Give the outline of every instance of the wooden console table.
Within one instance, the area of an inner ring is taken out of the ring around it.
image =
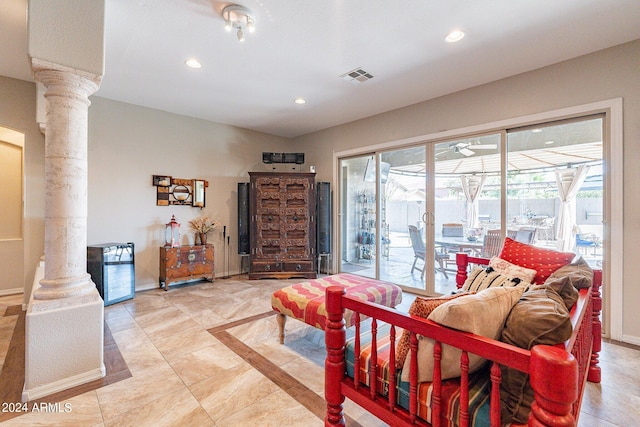
[[[171,283],[197,279],[205,279],[211,281],[214,279],[214,245],[193,245],[195,246],[165,247],[160,247],[160,254],[159,281],[160,288],[164,287],[166,292]]]

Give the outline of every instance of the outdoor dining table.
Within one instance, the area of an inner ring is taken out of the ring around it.
[[[472,241],[464,237],[435,237],[435,245],[443,247],[448,253],[465,252],[471,251],[478,254],[482,251],[483,243],[482,238]]]

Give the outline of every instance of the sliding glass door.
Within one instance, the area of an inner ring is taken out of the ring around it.
[[[426,236],[426,210],[427,194],[426,147],[423,145],[415,147],[383,152],[380,155],[380,204],[381,230],[380,276],[382,280],[393,282],[410,288],[429,291],[426,280],[433,268],[432,263],[426,261],[434,258],[429,253]]]
[[[395,283],[420,293],[445,294],[456,289],[455,254],[462,252],[489,258],[499,255],[505,237],[535,245],[580,253],[593,267],[603,267],[605,237],[602,223],[605,201],[603,190],[603,116],[593,116],[447,140],[430,141],[339,160],[340,182],[340,270]]]
[[[579,254],[595,268],[602,268],[604,231],[602,219],[604,210],[603,163],[603,116],[589,117],[511,130],[507,134],[507,157],[509,168],[507,179],[507,233],[516,240],[562,251],[573,251]]]
[[[463,252],[473,255],[481,255],[485,250],[485,235],[497,233],[499,239],[501,224],[500,184],[501,166],[500,143],[503,136],[499,133],[435,143],[434,156],[435,186],[433,192],[434,214],[433,219],[436,268],[434,272],[435,291],[439,293],[446,293],[455,288],[456,253]]]
[[[341,250],[340,271],[352,273],[372,278],[376,277],[377,231],[377,208],[376,161],[375,156],[373,154],[340,160],[340,202],[339,213],[341,244]]]
[[[391,282],[428,294],[446,294],[456,289],[455,254],[460,251],[478,255],[482,253],[485,231],[494,228],[500,233],[501,206],[500,151],[502,134],[491,134],[465,139],[428,143],[340,160],[340,182],[341,272],[350,272]]]

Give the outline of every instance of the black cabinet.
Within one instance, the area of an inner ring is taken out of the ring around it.
[[[135,282],[134,243],[106,243],[88,246],[87,251],[87,270],[91,277],[104,301],[105,306],[126,300],[134,298],[135,290]]]

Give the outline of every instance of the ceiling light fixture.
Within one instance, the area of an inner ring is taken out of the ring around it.
[[[451,43],[459,41],[465,36],[464,32],[459,30],[455,30],[451,32],[446,36],[445,41]]]
[[[306,103],[306,100],[303,98],[297,98],[293,101],[297,104],[301,105]]]
[[[191,68],[197,69],[202,67],[201,63],[198,60],[194,58],[190,58],[185,61],[185,63],[186,65]]]
[[[250,33],[255,32],[255,18],[251,10],[243,6],[235,4],[232,4],[227,6],[223,9],[221,14],[225,22],[224,29],[229,32],[237,28],[237,37],[240,42],[245,41],[245,30]]]

